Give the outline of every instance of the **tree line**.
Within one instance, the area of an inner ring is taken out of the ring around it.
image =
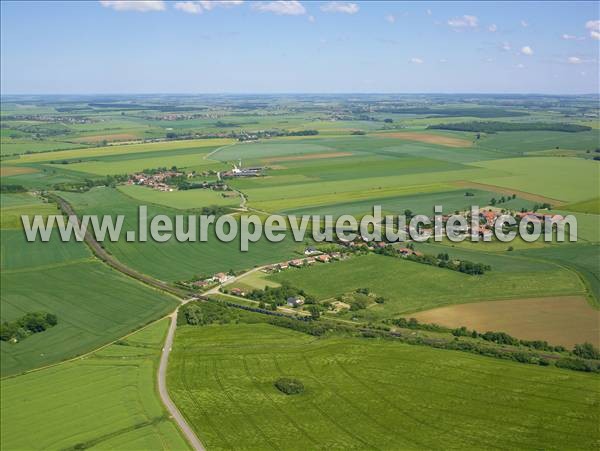
[[[427,129],[434,129],[460,131],[492,134],[504,131],[547,131],[576,132],[589,131],[592,127],[575,124],[563,123],[546,123],[540,122],[520,123],[493,121],[471,121],[473,122],[451,123],[437,124],[428,126]]]

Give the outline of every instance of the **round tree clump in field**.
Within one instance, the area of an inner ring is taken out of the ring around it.
[[[296,379],[290,378],[280,378],[275,381],[275,387],[279,390],[287,395],[299,394],[304,391],[304,386],[302,382]]]

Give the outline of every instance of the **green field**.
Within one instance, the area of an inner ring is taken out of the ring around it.
[[[88,448],[101,449],[149,449],[176,450],[189,449],[174,424],[169,420],[156,392],[154,379],[158,359],[168,324],[168,320],[162,320],[136,333],[85,358],[62,364],[24,375],[2,380],[1,428],[2,432],[0,439],[2,449],[20,449],[35,450]]]
[[[85,244],[77,242],[62,243],[55,232],[49,242],[27,242],[21,230],[3,229],[1,245],[1,321],[11,321],[22,316],[27,312],[44,311],[58,315],[58,325],[41,333],[35,334],[18,343],[0,342],[2,375],[13,374],[50,364],[90,351],[111,341],[172,310],[177,303],[175,299],[147,287],[119,273],[93,258]],[[28,206],[26,213],[39,208],[48,206],[39,202]]]
[[[368,308],[346,314],[362,320],[375,320],[451,304],[500,299],[583,293],[584,288],[577,275],[550,263],[539,262],[534,265],[527,261],[516,258],[493,255],[474,257],[471,252],[471,261],[490,264],[493,270],[482,276],[474,276],[408,261],[403,259],[383,256],[373,254],[355,257],[344,261],[297,269],[290,269],[269,277],[276,282],[288,281],[294,287],[301,288],[321,300],[328,299],[365,287],[386,299],[384,304],[375,304]],[[452,250],[446,250],[452,256],[462,257]]]
[[[211,233],[207,242],[178,242],[174,237],[167,242],[159,243],[150,239],[146,242],[127,242],[124,235],[117,243],[105,243],[108,250],[121,262],[133,268],[162,280],[171,281],[186,280],[197,275],[211,274],[221,271],[248,269],[256,265],[266,264],[285,259],[304,249],[304,245],[287,239],[279,243],[272,243],[263,238],[259,242],[251,244],[247,252],[241,252],[239,239],[226,243],[220,241]],[[71,202],[78,213],[87,214],[125,214],[124,230],[137,230],[137,208],[143,202],[138,202],[115,189],[107,188],[97,188],[83,194],[65,193],[61,194]],[[148,206],[148,213],[150,217],[157,214],[166,214],[172,216],[183,211],[160,206]]]
[[[505,173],[501,175],[474,179],[474,181],[537,194],[551,198],[571,202],[581,201],[597,195],[598,183],[600,176],[600,167],[597,162],[574,158],[544,157],[531,157],[525,158],[507,159],[477,163],[482,168],[492,169]]]
[[[238,195],[234,193],[228,192],[228,196],[224,196],[221,192],[214,191],[209,189],[198,189],[168,192],[163,192],[151,189],[151,188],[133,185],[127,185],[118,187],[118,190],[141,204],[150,203],[169,207],[182,210],[197,209],[208,206],[220,206],[237,207],[240,203],[240,199]]]
[[[314,448],[373,449],[487,449],[491,447],[514,449],[590,449],[598,442],[598,410],[593,408],[600,400],[597,377],[562,370],[537,367],[460,353],[385,341],[339,337],[319,338],[265,324],[237,324],[205,327],[184,326],[178,329],[168,377],[171,395],[208,449],[309,449]],[[304,394],[285,396],[272,385],[281,376],[297,378],[305,385]]]

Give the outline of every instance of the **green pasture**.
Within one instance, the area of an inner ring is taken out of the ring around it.
[[[168,320],[162,320],[140,331],[85,358],[15,377],[2,380],[0,384],[2,390],[1,419],[2,432],[0,439],[2,449],[21,450],[107,449],[151,449],[174,450],[189,449],[176,426],[168,417],[156,392],[155,376],[158,359],[168,324]]]
[[[533,264],[525,260],[497,255],[473,256],[472,261],[491,264],[492,270],[481,276],[474,276],[397,258],[371,254],[352,258],[345,261],[314,265],[310,267],[291,269],[272,275],[269,279],[279,283],[286,281],[321,300],[331,299],[359,288],[367,288],[386,299],[385,303],[347,314],[362,320],[376,320],[452,304],[502,299],[579,294],[584,293],[584,287],[576,274],[551,263],[539,262]],[[446,249],[451,257],[460,254]]]
[[[340,337],[318,338],[267,324],[231,324],[200,327],[188,326],[178,328],[168,376],[170,394],[208,449],[288,449],[301,450],[317,448],[362,449],[480,449],[497,448],[521,449],[570,448],[587,449],[595,446],[599,438],[597,409],[589,408],[600,401],[596,376],[552,368],[545,368],[461,353],[374,339]],[[280,376],[299,379],[306,389],[300,395],[284,395],[273,386]]]

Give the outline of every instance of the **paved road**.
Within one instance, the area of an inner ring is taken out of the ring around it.
[[[177,321],[177,309],[171,316],[171,322],[162,352],[158,372],[158,386],[159,394],[165,406],[168,410],[170,414],[177,424],[189,443],[195,451],[205,451],[204,447],[196,435],[178,409],[172,401],[169,395],[166,384],[166,377],[168,361],[172,347]]]
[[[177,325],[177,309],[170,316],[171,322],[162,352],[157,376],[158,384],[159,394],[163,403],[177,424],[189,443],[195,451],[204,451],[205,449],[200,441],[170,398],[166,385],[166,376],[169,356],[172,348],[175,330]],[[172,286],[164,282],[147,275],[138,272],[120,262],[112,256],[97,242],[95,238],[90,232],[86,232],[84,240],[98,258],[115,269],[146,284],[165,291],[178,297],[182,305],[196,298],[190,297],[190,293]],[[68,215],[75,215],[75,211],[67,201],[58,196],[55,196],[63,212]]]

